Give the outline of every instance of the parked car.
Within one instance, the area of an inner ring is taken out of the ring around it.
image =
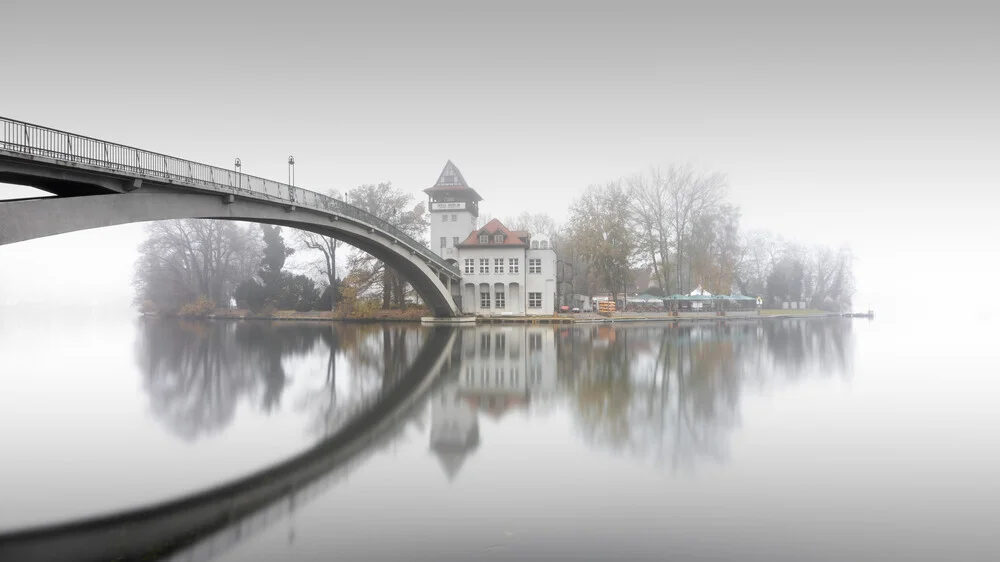
[[[580,312],[580,308],[578,307],[573,307],[572,310],[573,313],[578,313]]]
[[[567,313],[570,311],[570,307],[566,305],[562,305],[561,307],[560,305],[559,311],[562,313]]]

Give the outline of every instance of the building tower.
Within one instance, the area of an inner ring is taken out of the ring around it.
[[[457,262],[458,256],[456,245],[465,240],[476,227],[476,221],[479,215],[478,202],[483,199],[475,190],[468,186],[458,168],[449,160],[446,164],[435,185],[425,190],[429,197],[429,208],[431,223],[431,249],[444,259]]]

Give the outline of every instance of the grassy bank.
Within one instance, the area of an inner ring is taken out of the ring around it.
[[[346,314],[335,311],[316,311],[302,312],[290,310],[279,310],[269,314],[265,313],[254,313],[245,309],[216,309],[208,314],[190,315],[176,315],[189,318],[221,319],[240,320],[271,320],[294,321],[341,321],[364,322],[419,321],[421,317],[431,315],[427,308],[414,307],[403,310],[394,309],[367,311],[363,314]]]
[[[761,316],[788,315],[799,315],[803,316],[814,315],[828,315],[833,313],[817,309],[761,309]]]

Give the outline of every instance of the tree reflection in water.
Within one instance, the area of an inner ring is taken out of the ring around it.
[[[320,436],[331,434],[398,378],[413,361],[421,347],[423,331],[413,327],[254,321],[238,322],[216,321],[192,321],[168,318],[146,318],[141,321],[136,349],[136,356],[150,400],[153,415],[186,441],[219,432],[232,422],[238,405],[243,401],[265,413],[281,409],[284,395],[295,373],[289,373],[290,364],[296,365],[304,373],[315,373],[315,365],[321,365],[323,377],[303,381],[288,405],[309,415],[309,431]]]
[[[461,351],[455,355],[458,377],[440,387],[432,402],[430,445],[451,481],[468,456],[480,448],[479,415],[485,415],[500,420],[510,412],[530,407],[533,412],[544,416],[563,406],[571,413],[578,431],[588,443],[613,451],[651,457],[674,468],[690,466],[699,459],[726,460],[729,434],[738,426],[741,395],[747,384],[756,389],[803,377],[850,373],[851,319],[821,319],[601,325],[558,327],[514,325],[481,325],[461,331]]]
[[[850,372],[848,362],[851,355],[850,319],[804,319],[779,321],[695,323],[628,327],[600,326],[562,329],[558,341],[558,375],[585,440],[603,448],[651,457],[674,468],[689,466],[701,458],[724,461],[728,450],[728,437],[738,424],[740,397],[745,385],[764,386],[808,376],[824,376]]]
[[[423,345],[425,330],[411,326],[360,324],[327,324],[319,332],[326,358],[323,384],[311,385],[296,401],[296,409],[311,411],[310,431],[317,435],[326,436],[332,434],[367,405],[379,392],[392,386],[412,363]],[[339,370],[348,372],[346,377],[338,376],[338,358],[343,364]]]
[[[803,377],[850,373],[851,342],[850,319],[795,319],[615,326],[602,325],[555,328],[540,326],[480,326],[462,331],[462,344],[454,351],[457,376],[447,390],[452,408],[438,414],[439,430],[461,417],[463,427],[476,428],[474,418],[482,414],[499,418],[512,409],[568,406],[585,441],[613,451],[652,457],[677,469],[701,458],[725,460],[730,433],[738,426],[741,394],[748,388],[756,390]],[[333,433],[401,375],[419,352],[426,334],[423,328],[401,325],[258,322],[194,322],[172,319],[145,319],[136,349],[155,416],[186,440],[218,432],[231,423],[241,400],[262,412],[291,408],[308,416],[308,432],[320,437]],[[436,432],[431,440],[444,441],[444,430]]]

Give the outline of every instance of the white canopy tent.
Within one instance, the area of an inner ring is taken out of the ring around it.
[[[699,283],[697,288],[688,295],[691,296],[713,296],[710,292],[705,291]]]

